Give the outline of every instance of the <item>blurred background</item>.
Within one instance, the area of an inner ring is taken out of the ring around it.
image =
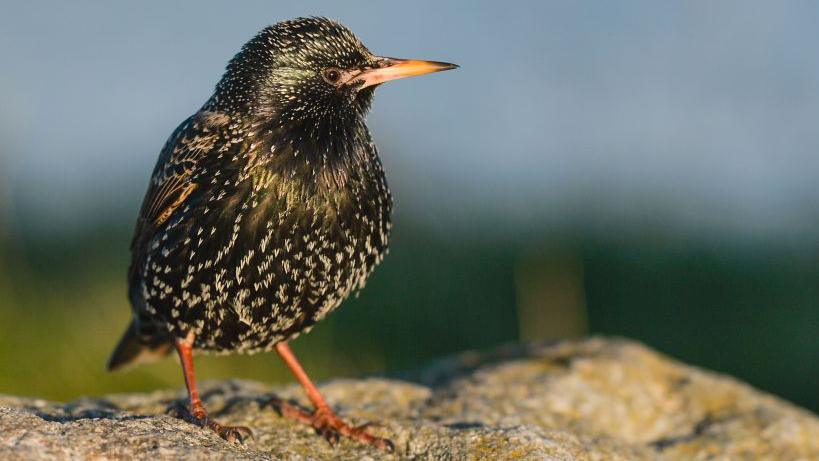
[[[182,386],[176,359],[114,375],[103,372],[104,362],[129,319],[125,277],[132,226],[158,152],[170,132],[208,98],[228,59],[264,25],[296,16],[325,15],[346,23],[376,54],[459,62],[460,70],[388,85],[379,90],[369,121],[396,199],[393,247],[362,293],[293,345],[316,379],[419,367],[441,354],[523,340],[603,334],[630,336],[683,361],[728,373],[815,411],[819,410],[819,134],[819,4],[807,1],[645,2],[407,2],[383,4],[320,1],[278,2],[3,2],[0,35],[0,392],[67,400],[81,395]],[[292,377],[274,354],[247,357],[204,357],[197,362],[200,379],[228,376],[287,383]]]

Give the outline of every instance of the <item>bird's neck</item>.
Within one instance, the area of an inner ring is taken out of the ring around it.
[[[252,122],[255,144],[254,163],[283,176],[298,177],[302,179],[310,179],[319,184],[334,188],[345,188],[350,181],[367,181],[370,174],[383,174],[370,171],[374,162],[380,165],[376,151],[362,116],[346,120],[325,120],[321,121],[303,120],[290,121],[286,123],[274,119],[258,118]]]

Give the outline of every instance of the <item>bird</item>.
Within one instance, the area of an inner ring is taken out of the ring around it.
[[[373,54],[346,26],[321,16],[280,21],[261,30],[229,61],[211,96],[198,111],[178,125],[160,151],[138,216],[132,241],[127,293],[132,309],[131,321],[106,364],[111,371],[157,360],[177,350],[188,394],[188,415],[194,423],[210,429],[228,441],[240,443],[253,434],[248,427],[222,425],[208,415],[197,390],[193,361],[193,352],[244,353],[275,351],[294,374],[313,406],[313,412],[272,398],[282,415],[307,423],[333,444],[342,436],[389,451],[393,443],[370,433],[367,426],[352,427],[338,416],[317,389],[289,347],[289,342],[308,331],[352,294],[359,292],[388,249],[393,201],[378,152],[365,121],[377,87],[388,81],[458,68],[452,63],[383,57]]]

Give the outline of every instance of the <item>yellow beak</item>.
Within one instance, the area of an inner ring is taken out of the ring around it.
[[[379,58],[379,66],[363,70],[361,73],[355,76],[355,81],[363,81],[361,88],[380,84],[388,81],[458,68],[459,66],[454,64],[443,62],[389,58],[383,57]]]

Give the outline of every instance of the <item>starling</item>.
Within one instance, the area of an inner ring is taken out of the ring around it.
[[[390,441],[371,435],[365,427],[352,427],[341,420],[324,400],[291,351],[287,342],[307,331],[355,291],[360,290],[388,247],[392,201],[382,166],[365,121],[376,87],[385,81],[456,68],[450,63],[389,58],[373,55],[345,26],[326,18],[312,17],[281,22],[263,29],[232,58],[208,102],[174,131],[161,151],[142,205],[131,245],[132,258],[128,277],[133,319],[108,362],[109,371],[161,358],[175,348],[180,358],[189,397],[189,416],[199,425],[210,428],[229,441],[240,441],[251,434],[249,428],[224,426],[209,418],[196,390],[192,351],[251,353],[275,349],[303,387],[315,408],[312,414],[285,402],[275,401],[282,414],[306,422],[332,442],[343,436],[389,450]]]

